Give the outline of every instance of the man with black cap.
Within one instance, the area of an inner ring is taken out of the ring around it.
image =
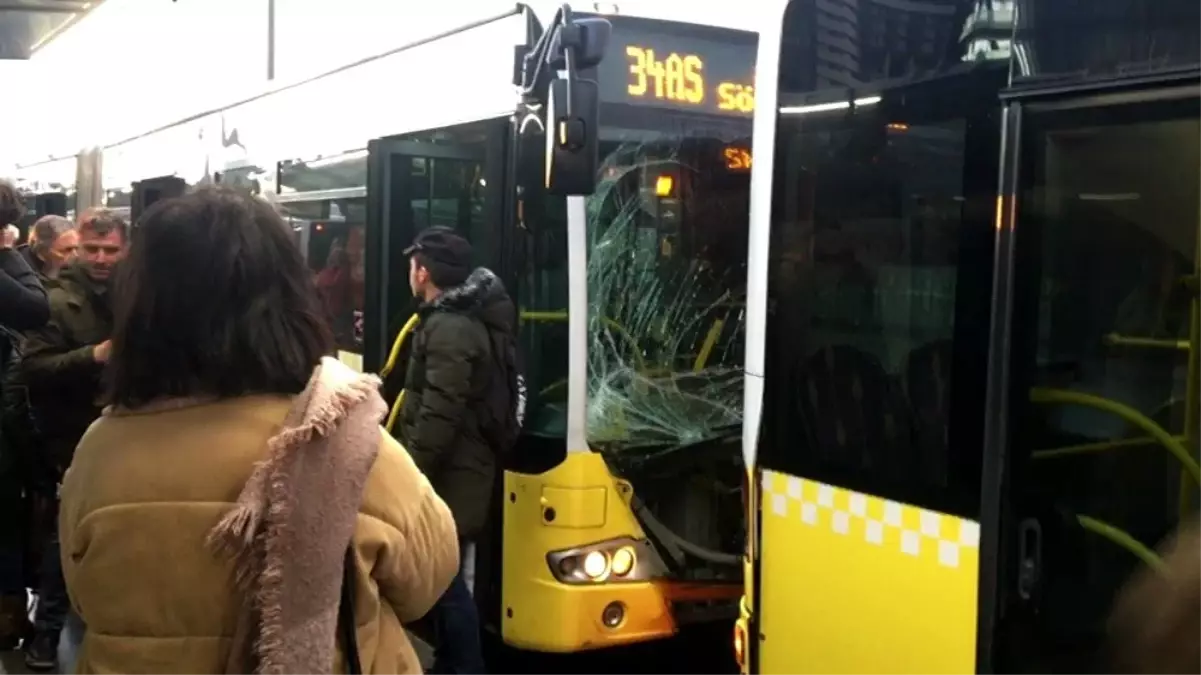
[[[497,436],[489,420],[494,419],[498,385],[509,373],[502,360],[514,343],[516,310],[501,281],[487,268],[472,268],[472,246],[449,227],[431,227],[421,232],[405,253],[410,256],[410,283],[413,294],[421,301],[405,382],[405,397],[400,418],[400,439],[454,514],[460,540],[461,559],[467,560],[468,543],[475,541],[485,528],[497,465]],[[430,613],[435,636],[435,663],[430,673],[484,673],[478,612],[462,570]],[[502,401],[499,406],[511,405],[514,401]]]

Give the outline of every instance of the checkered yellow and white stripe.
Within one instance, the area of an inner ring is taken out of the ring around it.
[[[979,550],[979,524],[973,521],[778,472],[762,472],[759,616],[759,671],[765,673],[860,673],[865,672],[962,673],[974,671]]]
[[[911,556],[921,556],[924,550],[935,554],[940,565],[959,568],[963,549],[977,550],[979,546],[979,527],[978,523],[805,479],[766,471],[762,480],[764,510],[770,509],[772,515],[785,518],[798,517],[805,526],[827,528],[838,535],[858,537],[870,545],[899,547],[900,553]]]

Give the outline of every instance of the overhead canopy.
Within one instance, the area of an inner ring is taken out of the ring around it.
[[[28,59],[32,53],[53,39],[71,24],[104,0],[0,0],[0,59]]]

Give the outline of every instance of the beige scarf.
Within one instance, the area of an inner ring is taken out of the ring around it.
[[[236,564],[235,586],[243,596],[226,673],[324,673],[333,670],[336,651],[337,618],[345,550],[351,540],[366,481],[378,453],[380,438],[379,423],[386,411],[377,377],[360,374],[328,357],[318,366],[305,390],[296,399],[278,434],[269,440],[267,458],[257,465],[234,507],[209,534],[209,545],[218,553],[232,557]]]

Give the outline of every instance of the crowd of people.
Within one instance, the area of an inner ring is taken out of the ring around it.
[[[448,229],[430,228],[409,247],[409,277],[421,322],[413,336],[396,439],[379,426],[387,410],[377,376],[357,372],[332,357],[335,345],[313,278],[282,220],[270,204],[232,188],[210,186],[152,205],[134,227],[104,208],[84,211],[75,222],[52,214],[35,221],[26,244],[7,226],[0,241],[0,315],[4,403],[0,453],[0,496],[6,513],[0,537],[0,649],[21,649],[33,671],[72,667],[78,672],[422,672],[405,627],[424,618],[432,628],[436,672],[484,672],[478,613],[460,563],[465,549],[487,521],[487,497],[507,435],[494,429],[498,379],[510,376],[495,348],[512,343],[517,310],[493,273],[472,267],[471,244]],[[22,195],[0,182],[0,226],[21,220]],[[59,641],[68,620],[82,627],[73,664],[58,663]]]

